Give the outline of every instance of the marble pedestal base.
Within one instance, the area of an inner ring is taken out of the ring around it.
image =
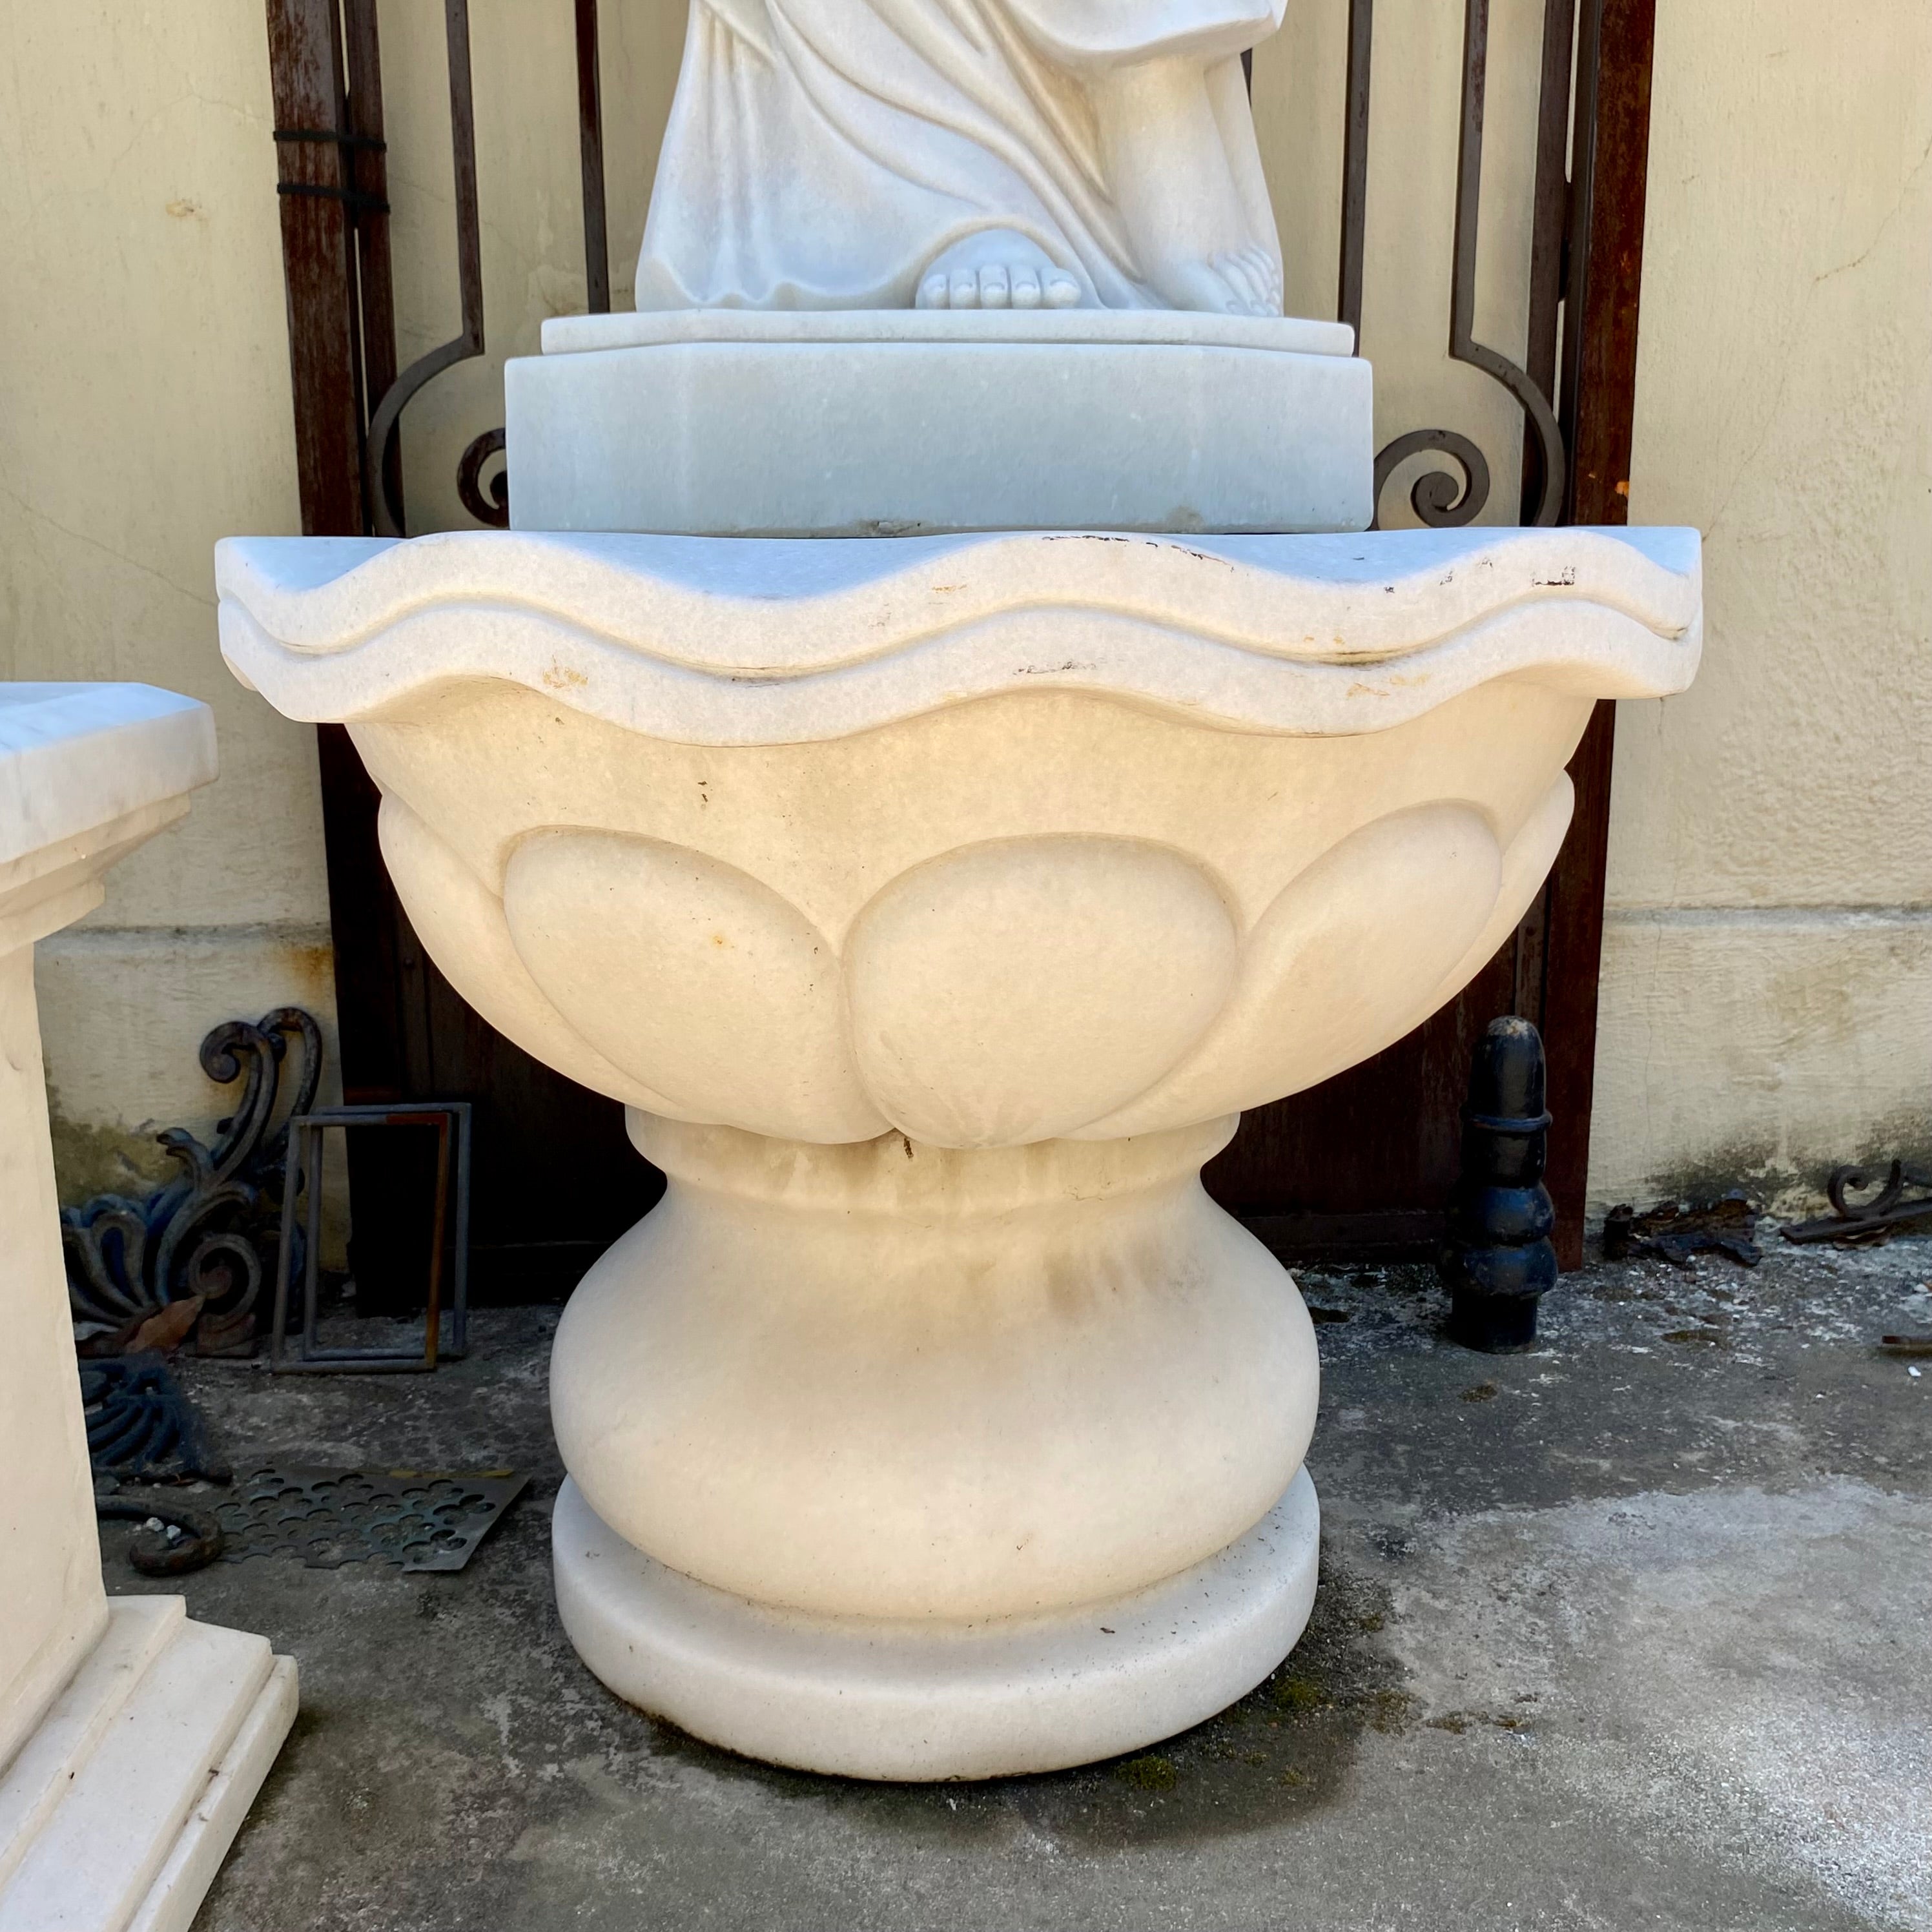
[[[1318,1370],[1312,1327],[1289,1276],[1202,1190],[1198,1170],[1228,1138],[1231,1120],[1124,1140],[966,1150],[932,1148],[902,1135],[826,1148],[632,1114],[632,1138],[668,1174],[666,1198],[585,1276],[560,1325],[551,1373],[553,1414],[571,1481],[557,1507],[554,1558],[565,1627],[592,1670],[620,1694],[728,1748],[804,1768],[881,1779],[965,1778],[1046,1769],[1131,1750],[1209,1716],[1266,1676],[1299,1635],[1314,1592],[1317,1510],[1301,1464],[1313,1423]]]
[[[185,1932],[292,1724],[298,1702],[294,1661],[272,1655],[266,1639],[188,1620],[179,1597],[123,1598],[110,1604],[104,1633],[0,1779],[0,1932]]]
[[[1307,1622],[1316,1586],[1319,1509],[1305,1469],[1263,1521],[1226,1550],[1175,1576],[1114,1600],[1046,1616],[972,1624],[817,1616],[757,1606],[680,1574],[632,1547],[601,1521],[572,1483],[566,1481],[553,1520],[559,1606],[566,1632],[588,1666],[616,1694],[710,1742],[758,1759],[821,1772],[896,1781],[967,1779],[1054,1770],[1127,1752],[1171,1736],[1220,1712],[1264,1678],[1291,1649]]]

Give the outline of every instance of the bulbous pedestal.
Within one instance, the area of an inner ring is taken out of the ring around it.
[[[1301,1629],[1312,1588],[1316,1510],[1304,1472],[1317,1380],[1312,1330],[1286,1273],[1202,1192],[1197,1174],[1244,1108],[1311,1085],[1393,1043],[1467,983],[1508,938],[1547,874],[1571,811],[1565,764],[1598,698],[1682,688],[1699,652],[1695,536],[1564,531],[1190,539],[1044,532],[897,542],[494,535],[379,544],[233,543],[220,556],[224,648],[235,668],[292,716],[345,721],[382,794],[382,850],[412,924],[459,993],[526,1051],[629,1107],[633,1138],[670,1177],[667,1199],[586,1277],[559,1331],[552,1407],[570,1480],[555,1518],[560,1603],[579,1650],[619,1692],[734,1749],[814,1768],[886,1778],[970,1777],[1059,1766],[1142,1745],[1208,1714],[1267,1674]]]
[[[1201,1190],[1198,1169],[1232,1132],[1232,1120],[1131,1139],[964,1151],[928,1148],[896,1132],[850,1146],[815,1146],[632,1114],[633,1138],[668,1176],[667,1199],[594,1267],[566,1310],[552,1364],[553,1412],[574,1491],[556,1520],[560,1601],[572,1641],[614,1689],[704,1736],[784,1762],[874,1777],[956,1776],[1048,1768],[1124,1749],[1212,1714],[1265,1674],[1298,1635],[1312,1595],[1316,1517],[1301,1463],[1313,1424],[1318,1370],[1310,1322],[1280,1265]],[[1190,1630],[1185,1663],[1168,1653],[1177,1616]]]

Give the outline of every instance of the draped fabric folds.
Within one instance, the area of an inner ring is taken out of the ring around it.
[[[922,269],[946,247],[978,230],[1001,227],[1024,233],[1109,308],[1157,305],[1138,276],[1132,248],[1105,180],[1084,74],[1172,52],[1211,61],[1236,54],[1274,28],[1280,8],[1272,0],[693,0],[684,58],[639,262],[636,302],[640,310],[709,306],[813,308],[910,306]]]

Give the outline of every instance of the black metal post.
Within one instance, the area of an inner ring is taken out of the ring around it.
[[[1449,1335],[1463,1346],[1486,1352],[1517,1352],[1534,1345],[1539,1300],[1557,1282],[1558,1269],[1551,1236],[1555,1224],[1554,1203],[1543,1183],[1551,1117],[1545,1108],[1545,1064],[1540,1036],[1528,1021],[1512,1016],[1492,1021],[1474,1056],[1463,1120],[1461,1171],[1448,1208],[1448,1234],[1440,1255],[1440,1268],[1453,1297]]]

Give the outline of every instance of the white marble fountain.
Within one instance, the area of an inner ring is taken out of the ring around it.
[[[700,0],[639,268],[643,314],[560,321],[507,380],[514,531],[380,541],[234,539],[219,555],[223,649],[236,673],[291,716],[345,722],[382,792],[382,849],[421,938],[460,993],[509,1038],[628,1109],[632,1138],[670,1178],[667,1198],[586,1277],[558,1334],[553,1412],[569,1475],[554,1516],[560,1606],[584,1660],[617,1693],[723,1745],[794,1766],[888,1779],[974,1777],[1065,1766],[1136,1748],[1208,1716],[1264,1677],[1300,1634],[1316,1587],[1315,1339],[1291,1277],[1199,1186],[1242,1109],[1316,1084],[1395,1041],[1456,992],[1504,940],[1546,875],[1571,811],[1565,766],[1596,699],[1679,692],[1696,668],[1701,593],[1693,532],[1358,532],[1371,517],[1370,375],[1343,330],[1280,317],[1278,257],[1234,56],[1273,20],[1213,0],[1143,0],[1103,30],[1072,0],[970,0],[971,44],[932,0],[822,0],[823,20]]]

